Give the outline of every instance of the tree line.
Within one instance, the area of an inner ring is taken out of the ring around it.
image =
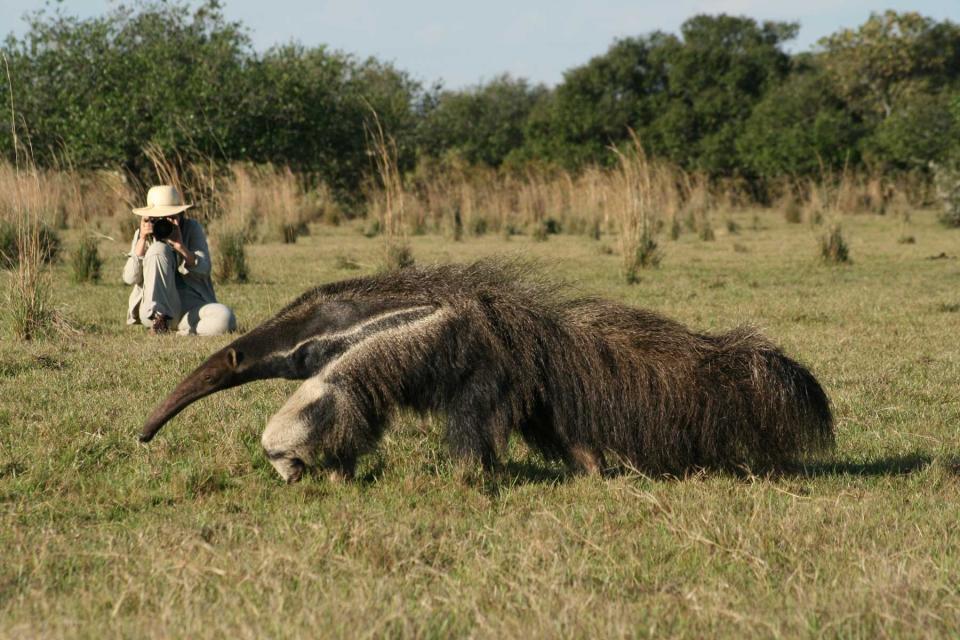
[[[813,51],[791,55],[784,47],[798,33],[797,23],[759,22],[748,17],[697,15],[684,22],[678,34],[658,32],[614,41],[606,52],[566,72],[557,87],[549,88],[507,75],[460,91],[425,85],[394,64],[319,47],[287,44],[256,53],[244,25],[226,20],[219,0],[208,0],[199,7],[149,0],[85,20],[51,8],[30,15],[24,36],[8,36],[2,47],[9,78],[0,88],[4,105],[12,104],[21,150],[27,147],[38,164],[66,163],[77,168],[122,168],[139,174],[149,169],[148,144],[186,160],[273,162],[317,175],[343,195],[354,194],[373,167],[368,148],[373,114],[396,142],[399,164],[406,171],[427,160],[523,170],[531,166],[558,166],[571,170],[614,161],[609,147],[627,144],[635,131],[649,153],[688,170],[758,185],[786,177],[806,177],[849,168],[879,173],[927,171],[931,162],[948,162],[960,149],[960,26],[909,12],[872,14],[863,25],[826,36]],[[0,129],[0,152],[12,160],[16,153],[11,126]]]

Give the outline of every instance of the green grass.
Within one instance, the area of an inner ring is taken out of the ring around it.
[[[151,338],[123,324],[127,290],[119,281],[124,244],[106,248],[102,284],[72,284],[67,265],[55,265],[54,298],[85,335],[28,344],[0,341],[0,637],[123,635],[137,637],[469,636],[486,637],[803,637],[952,636],[960,626],[960,313],[960,263],[929,256],[958,255],[960,232],[940,228],[931,212],[915,213],[910,230],[917,243],[900,244],[900,222],[880,217],[848,217],[843,221],[853,263],[842,270],[820,264],[816,232],[787,223],[780,212],[762,212],[759,226],[748,211],[731,216],[741,230],[735,237],[718,229],[713,243],[685,233],[675,242],[662,237],[663,261],[636,285],[622,283],[620,256],[605,254],[586,236],[555,235],[545,244],[523,234],[506,240],[493,233],[455,243],[431,235],[408,239],[418,264],[504,253],[534,256],[583,291],[655,309],[700,329],[720,330],[751,321],[816,372],[833,400],[838,430],[837,453],[798,476],[744,479],[715,473],[676,480],[621,476],[607,479],[572,477],[514,445],[505,482],[460,482],[440,443],[441,421],[401,416],[376,453],[362,462],[357,483],[331,486],[319,475],[289,487],[281,484],[260,451],[258,434],[297,384],[279,381],[249,385],[201,400],[166,427],[151,445],[135,439],[146,413],[185,373],[230,339]],[[376,270],[383,240],[365,238],[354,225],[318,229],[294,243],[249,246],[252,282],[218,286],[219,297],[236,309],[242,328],[252,328],[308,286]],[[80,237],[66,234],[68,248]]]

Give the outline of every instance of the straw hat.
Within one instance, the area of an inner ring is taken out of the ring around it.
[[[165,217],[178,214],[193,206],[193,204],[184,204],[181,195],[175,187],[168,185],[150,187],[147,196],[147,207],[132,209],[133,214],[145,217]]]

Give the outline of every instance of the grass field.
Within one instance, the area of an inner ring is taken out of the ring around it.
[[[674,242],[662,238],[664,262],[631,287],[622,283],[615,239],[559,235],[538,243],[527,237],[484,236],[455,243],[433,235],[410,238],[418,262],[461,261],[498,252],[533,256],[578,289],[660,311],[700,329],[722,330],[747,321],[757,325],[818,375],[834,403],[838,435],[835,456],[811,464],[805,473],[772,479],[711,474],[679,479],[573,477],[513,444],[506,482],[475,485],[457,480],[440,443],[441,420],[400,416],[377,453],[363,460],[357,482],[333,486],[317,474],[294,486],[283,486],[260,451],[259,432],[297,383],[258,383],[205,398],[176,419],[148,446],[135,439],[147,412],[183,375],[230,339],[151,338],[122,324],[128,290],[119,282],[126,242],[103,243],[105,283],[71,285],[65,265],[56,266],[55,298],[84,335],[26,344],[5,339],[0,345],[0,637],[268,637],[842,637],[846,638],[955,636],[960,628],[960,419],[960,232],[938,228],[931,212],[916,212],[909,226],[886,216],[845,217],[853,265],[833,268],[819,263],[815,233],[805,225],[788,225],[777,212],[738,213],[739,234],[718,229],[716,242],[703,242],[690,232]],[[308,286],[375,270],[382,242],[347,227],[318,227],[295,245],[250,246],[251,284],[219,286],[220,299],[235,308],[244,329],[255,326]],[[361,263],[361,270],[343,270],[338,255]]]

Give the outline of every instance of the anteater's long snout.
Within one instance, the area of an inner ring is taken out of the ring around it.
[[[240,357],[235,349],[229,347],[212,356],[184,379],[177,386],[153,411],[144,424],[139,438],[140,442],[149,442],[165,424],[192,403],[215,392],[235,386],[240,383],[236,372]]]

